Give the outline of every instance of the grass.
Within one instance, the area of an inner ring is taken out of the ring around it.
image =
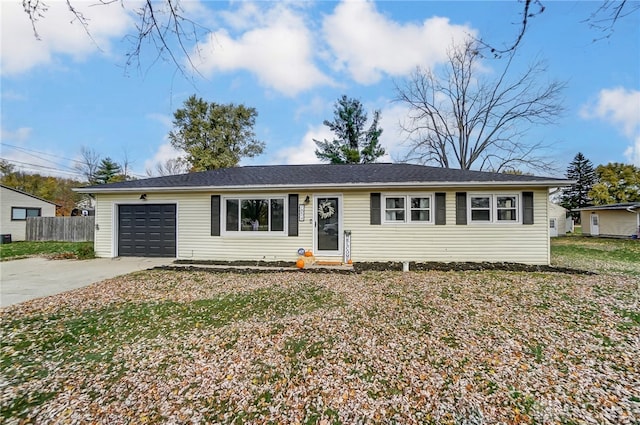
[[[584,269],[596,272],[617,272],[640,277],[640,241],[631,239],[596,238],[577,236],[551,238],[551,249],[552,265]]]
[[[640,348],[636,342],[640,327],[640,294],[637,277],[640,273],[640,242],[567,236],[551,240],[553,263],[598,272],[595,276],[515,272],[372,272],[351,275],[291,273],[249,274],[160,271],[139,272],[64,294],[0,310],[0,422],[17,423],[111,422],[116,423],[332,423],[622,423],[640,413]]]
[[[68,242],[46,241],[18,241],[6,244],[0,244],[0,259],[4,261],[7,260],[12,260],[34,256],[40,256],[45,255],[60,258],[68,258],[87,259],[94,258],[93,242]]]
[[[293,291],[285,291],[278,287],[262,288],[241,294],[227,293],[211,299],[202,299],[184,303],[170,301],[158,302],[124,303],[86,311],[62,311],[52,314],[24,316],[1,321],[0,333],[3,337],[3,345],[0,357],[0,368],[4,377],[16,385],[33,380],[46,380],[52,367],[64,367],[91,373],[101,368],[107,368],[109,374],[118,378],[127,373],[126,367],[111,361],[117,351],[138,341],[170,336],[177,339],[194,330],[218,328],[233,322],[251,319],[258,320],[272,319],[289,314],[299,314],[339,304],[339,299],[332,293],[315,286],[300,285]],[[0,418],[27,418],[30,410],[46,402],[56,395],[61,389],[54,386],[54,391],[49,390],[17,394],[10,403],[0,405]],[[315,355],[321,352],[323,346],[315,344],[306,347],[307,341],[300,340],[286,346],[296,354]]]

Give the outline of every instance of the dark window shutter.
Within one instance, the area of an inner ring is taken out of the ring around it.
[[[467,225],[467,196],[466,192],[456,192],[456,225]]]
[[[381,193],[370,193],[370,225],[381,225]]]
[[[530,225],[534,224],[534,203],[533,192],[522,192],[523,214],[523,224]]]
[[[435,225],[446,225],[446,193],[435,193]]]
[[[220,199],[220,195],[211,195],[211,236],[220,236],[220,203],[221,203]]]
[[[288,236],[298,236],[298,200],[299,198],[297,194],[289,194],[288,199]]]

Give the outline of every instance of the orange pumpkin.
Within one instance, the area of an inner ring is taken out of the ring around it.
[[[353,263],[352,259],[350,259],[346,262],[349,264],[353,264]]]
[[[305,264],[304,260],[302,259],[298,259],[296,262],[296,267],[300,269],[304,268]]]
[[[313,252],[309,250],[305,251],[304,255],[305,257],[309,257],[313,256]]]

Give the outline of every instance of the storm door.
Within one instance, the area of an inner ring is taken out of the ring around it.
[[[342,205],[340,196],[332,195],[334,196],[316,197],[314,201],[315,211],[315,250],[318,255],[339,256],[342,254],[342,241],[341,237],[342,233],[342,214],[341,209]]]

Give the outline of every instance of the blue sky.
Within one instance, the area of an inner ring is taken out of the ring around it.
[[[437,67],[443,63],[448,45],[471,34],[498,46],[511,41],[517,33],[522,5],[518,2],[402,1],[373,2],[285,1],[182,2],[185,12],[212,31],[187,47],[200,73],[182,77],[172,63],[154,60],[152,47],[142,53],[140,68],[124,68],[125,56],[131,47],[125,36],[135,32],[134,1],[106,6],[91,6],[94,2],[74,2],[90,20],[91,40],[68,13],[63,2],[51,0],[47,14],[37,23],[41,40],[36,40],[20,1],[3,1],[0,8],[2,28],[1,73],[1,133],[0,157],[9,160],[25,171],[79,178],[73,168],[83,146],[121,163],[126,157],[136,175],[143,178],[157,163],[179,155],[167,141],[173,113],[191,93],[216,103],[241,103],[258,109],[255,132],[266,145],[265,153],[241,165],[316,163],[313,140],[332,137],[322,122],[332,117],[334,101],[342,94],[361,99],[367,111],[381,110],[382,143],[389,153],[385,160],[400,159],[407,148],[398,124],[408,113],[402,105],[394,101],[394,81],[402,81],[416,66]],[[547,10],[533,19],[518,53],[517,66],[525,66],[537,57],[547,61],[547,78],[567,81],[563,102],[566,112],[555,125],[533,127],[527,136],[553,146],[548,154],[554,158],[560,175],[579,150],[596,165],[614,161],[640,165],[640,11],[619,20],[609,38],[592,42],[602,35],[584,22],[602,2],[542,0]],[[483,67],[491,73],[493,64],[485,60]]]

